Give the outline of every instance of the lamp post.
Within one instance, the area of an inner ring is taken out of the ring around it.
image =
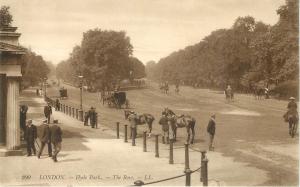
[[[47,78],[45,76],[44,81],[44,98],[46,101],[47,94],[46,96],[47,84]]]
[[[78,76],[80,83],[80,108],[78,112],[79,114],[79,120],[82,121],[83,121],[83,114],[82,99],[82,93],[83,89],[82,91],[83,83],[83,76],[81,75],[79,76]]]

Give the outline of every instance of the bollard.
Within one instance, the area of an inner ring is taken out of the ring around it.
[[[201,152],[201,169],[200,178],[200,182],[203,182],[203,176],[204,170],[203,161],[205,158],[206,151],[204,150],[199,152]]]
[[[127,137],[127,126],[129,126],[125,124],[124,127],[124,142],[128,142]]]
[[[95,126],[97,130],[98,128],[98,113],[96,113]]]
[[[75,113],[77,121],[78,119],[78,115],[79,117],[78,113],[78,109],[76,109]]]
[[[65,106],[66,110],[66,115],[68,115],[68,106],[67,105]]]
[[[165,144],[165,136],[162,136],[162,144]]]
[[[135,140],[136,138],[136,128],[131,128],[132,134],[132,146],[136,146]]]
[[[147,152],[147,144],[146,143],[147,139],[146,135],[147,131],[144,131],[143,134],[143,152]]]
[[[117,139],[119,139],[119,122],[116,122],[116,127],[117,135]]]
[[[63,103],[62,112],[65,113],[65,105]]]
[[[187,143],[185,143],[185,171],[184,171],[186,175],[186,186],[190,186],[191,184],[191,171],[189,167],[189,144]]]
[[[71,106],[69,106],[69,116],[71,116],[72,115]]]
[[[174,164],[173,155],[173,139],[170,139],[170,145],[169,143],[170,147],[168,148],[170,148],[169,153],[169,164]]]
[[[83,121],[82,122],[84,121],[83,114],[83,110],[79,109],[78,112],[78,117],[79,121]]]
[[[60,110],[62,113],[63,109],[63,106],[60,102]]]
[[[202,181],[203,179],[202,183],[203,181],[203,186],[208,186],[208,160],[209,159],[205,158],[200,162],[204,162],[201,164],[203,168],[203,172]],[[202,173],[202,169],[201,167],[201,171]]]
[[[158,137],[160,135],[156,134],[155,135],[155,157],[159,157],[159,150]]]
[[[75,110],[72,106],[72,116],[74,119],[75,115]]]

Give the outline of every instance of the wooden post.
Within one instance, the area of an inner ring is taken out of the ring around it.
[[[127,126],[129,125],[125,124],[124,127],[124,142],[128,142],[127,135]]]
[[[147,152],[147,144],[146,143],[147,139],[146,135],[147,131],[144,131],[143,134],[143,152]]]
[[[185,143],[185,171],[184,171],[186,175],[186,186],[191,186],[191,171],[189,167],[189,144],[187,143]]]
[[[95,128],[98,129],[98,113],[94,114],[96,115],[95,124]]]
[[[69,106],[69,116],[71,116],[72,112],[71,110],[71,106]]]
[[[78,121],[78,109],[76,109],[75,114],[76,112],[75,116],[76,114],[76,118]]]
[[[158,137],[160,135],[156,134],[155,135],[155,157],[159,157],[159,150]]]
[[[203,182],[203,176],[204,170],[203,161],[205,158],[206,151],[204,150],[199,152],[201,152],[201,167],[200,178],[200,182]]]
[[[72,116],[74,119],[75,115],[75,110],[72,106]]]
[[[170,139],[170,145],[169,143],[170,147],[168,148],[170,148],[169,153],[169,164],[174,164],[173,155],[173,139]]]
[[[117,139],[119,139],[119,122],[116,122],[116,127],[117,135]]]
[[[63,112],[63,106],[60,102],[60,111]]]
[[[68,106],[66,105],[65,104],[66,112],[65,114],[68,115]]]
[[[203,171],[203,179],[202,177],[203,182],[203,186],[208,186],[208,160],[209,159],[205,158],[201,161],[203,162],[202,167],[204,168]]]
[[[136,128],[131,128],[132,134],[132,146],[136,146],[136,141],[135,143],[136,135]]]
[[[165,144],[165,136],[163,134],[162,139],[162,144]]]

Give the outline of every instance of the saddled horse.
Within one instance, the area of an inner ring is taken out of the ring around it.
[[[148,135],[150,138],[152,130],[152,126],[153,122],[155,119],[153,115],[146,113],[142,113],[144,114],[137,115],[137,125],[142,125],[147,124],[149,132],[149,135]],[[124,110],[125,119],[128,120],[129,114],[130,116],[130,111],[128,110]]]
[[[195,129],[196,120],[192,117],[188,115],[182,115],[178,116],[171,110],[167,108],[161,113],[167,117],[169,125],[171,126],[172,134],[173,132],[173,140],[176,141],[177,135],[177,128],[186,128],[187,135],[187,139],[186,142],[189,143],[193,144],[194,143]]]
[[[288,112],[286,113],[285,113],[283,117],[284,117],[285,121],[289,123],[289,135],[293,138],[297,133],[299,118],[297,113],[292,113],[292,114]]]

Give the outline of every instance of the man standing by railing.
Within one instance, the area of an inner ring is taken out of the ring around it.
[[[210,119],[207,127],[207,131],[209,135],[209,150],[212,151],[214,150],[213,143],[215,132],[216,126],[215,117],[216,119],[216,114],[213,114]]]

